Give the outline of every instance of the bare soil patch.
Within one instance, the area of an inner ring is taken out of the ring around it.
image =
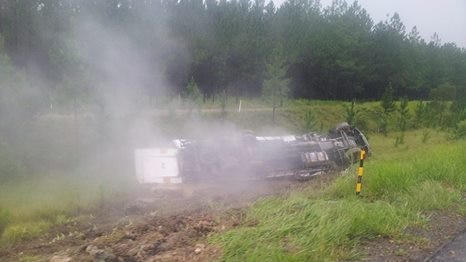
[[[436,251],[444,244],[452,240],[459,232],[463,231],[466,226],[466,222],[463,216],[457,214],[452,210],[449,211],[435,212],[430,215],[428,224],[424,227],[411,227],[406,230],[410,237],[402,240],[395,240],[383,238],[378,238],[374,240],[367,241],[361,245],[363,253],[367,254],[364,261],[412,261],[424,261],[429,260]]]
[[[18,243],[0,250],[1,261],[16,261],[30,257],[35,261],[52,261],[56,262],[71,261],[209,261],[221,255],[221,250],[206,243],[206,236],[212,232],[221,232],[240,224],[244,215],[243,209],[259,198],[288,192],[292,188],[297,188],[328,179],[321,177],[308,182],[300,182],[290,179],[280,179],[261,181],[225,181],[206,184],[202,183],[177,186],[143,186],[124,203],[105,202],[94,214],[77,217],[70,222],[53,228],[47,233],[35,239]]]
[[[245,208],[260,198],[273,195],[286,194],[292,190],[319,188],[325,185],[334,178],[333,174],[318,177],[306,182],[299,182],[289,179],[269,180],[265,181],[219,182],[207,184],[191,184],[174,187],[142,187],[123,204],[109,201],[93,214],[77,217],[70,222],[53,228],[47,233],[33,240],[21,242],[0,251],[1,261],[50,261],[57,262],[80,261],[212,261],[222,256],[222,249],[207,242],[207,235],[222,232],[245,223]],[[427,227],[414,227],[408,228],[409,239],[397,240],[378,238],[365,241],[360,247],[365,257],[362,261],[422,261],[432,256],[442,244],[449,241],[466,227],[465,218],[452,212],[432,213]]]

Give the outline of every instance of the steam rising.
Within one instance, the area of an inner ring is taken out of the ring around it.
[[[91,151],[87,161],[80,165],[88,165],[96,160],[102,164],[114,165],[115,161],[126,163],[127,171],[131,171],[133,149],[137,147],[148,147],[166,143],[167,138],[162,138],[154,111],[150,109],[157,105],[159,98],[167,96],[170,89],[166,80],[163,66],[158,63],[162,54],[170,53],[171,39],[166,33],[165,22],[159,18],[156,34],[157,38],[148,43],[137,42],[136,38],[129,35],[127,30],[123,30],[105,25],[98,16],[87,16],[79,17],[73,32],[79,62],[90,68],[92,72],[89,84],[98,106],[96,112],[94,120],[100,134],[96,144],[100,146]],[[144,11],[136,17],[143,20],[150,19]],[[147,45],[151,45],[151,53],[146,53]]]
[[[26,78],[22,80],[21,101],[0,104],[8,106],[1,108],[2,119],[9,118],[6,125],[0,127],[8,143],[19,149],[18,154],[23,156],[24,163],[33,170],[70,169],[77,167],[96,174],[113,172],[115,169],[127,176],[133,175],[133,149],[138,148],[169,146],[171,139],[177,138],[200,139],[224,136],[234,136],[238,133],[234,125],[225,121],[219,122],[201,119],[197,110],[181,109],[183,115],[189,114],[189,118],[177,119],[177,110],[186,103],[172,93],[176,89],[168,83],[181,82],[167,78],[166,65],[187,71],[181,65],[187,65],[191,58],[184,43],[170,34],[167,24],[169,18],[158,10],[157,6],[140,8],[135,3],[131,10],[131,19],[110,23],[102,18],[106,15],[99,11],[84,10],[73,13],[72,26],[61,54],[50,54],[58,59],[66,59],[74,67],[62,68],[62,82],[57,86],[51,86],[46,77],[35,73],[39,65],[34,65],[29,68]],[[8,87],[1,90],[2,99],[15,96],[18,91]],[[28,106],[39,102],[41,110],[31,113]],[[84,9],[86,4],[76,4]],[[58,93],[57,98],[53,94],[52,89]],[[48,31],[43,27],[44,35]],[[92,170],[97,167],[100,171]]]
[[[162,137],[160,130],[159,116],[165,114],[160,109],[161,100],[171,95],[168,91],[174,89],[168,85],[164,66],[158,61],[165,61],[174,54],[182,61],[188,58],[182,50],[184,44],[174,41],[167,32],[166,19],[154,5],[151,10],[146,4],[142,9],[135,2],[130,10],[137,21],[130,20],[108,23],[103,19],[107,14],[94,10],[86,10],[86,2],[76,2],[76,12],[72,14],[72,27],[65,43],[59,44],[67,49],[55,54],[48,54],[57,60],[66,59],[68,64],[73,64],[72,68],[61,68],[62,72],[56,72],[63,80],[56,87],[49,83],[46,76],[33,72],[40,72],[40,65],[31,64],[24,73],[2,66],[6,58],[0,57],[2,82],[7,82],[0,88],[0,115],[2,119],[0,129],[4,140],[0,142],[11,146],[21,157],[24,164],[34,170],[47,170],[59,168],[82,167],[102,166],[106,161],[111,166],[121,159],[129,169],[133,166],[131,153],[135,147],[150,147],[168,141],[172,137]],[[47,34],[47,28],[42,28],[40,34]]]

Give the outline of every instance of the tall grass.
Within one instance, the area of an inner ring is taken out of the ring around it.
[[[466,190],[466,142],[450,143],[443,140],[443,144],[437,144],[441,137],[432,140],[429,144],[422,142],[420,131],[407,133],[405,147],[394,149],[390,138],[382,139],[376,138],[373,144],[374,157],[366,162],[362,197],[356,197],[354,192],[355,176],[348,175],[340,177],[326,188],[317,191],[308,189],[282,196],[263,199],[249,209],[244,225],[222,234],[213,236],[212,240],[224,247],[224,261],[329,261],[355,259],[364,255],[357,246],[361,240],[382,237],[400,239],[407,234],[405,230],[408,226],[421,226],[428,220],[430,211],[450,209],[450,211],[464,214],[463,194]],[[256,226],[250,227],[251,221],[255,221]]]
[[[74,176],[63,174],[50,174],[48,175],[36,176],[8,182],[0,185],[0,204],[4,209],[0,209],[0,246],[15,244],[19,241],[31,239],[47,231],[52,226],[65,223],[78,216],[96,212],[102,207],[102,201],[125,201],[125,195],[133,190],[131,177],[123,177],[116,175],[109,178],[101,174],[100,177],[82,174],[73,174]]]
[[[340,122],[345,121],[346,107],[352,106],[350,102],[336,101],[302,100],[287,100],[282,107],[277,108],[275,125],[292,132],[302,132],[303,122],[303,117],[307,112],[312,111],[315,116],[315,121],[323,128],[319,131],[325,132]],[[247,100],[243,102],[243,111],[240,113],[234,110],[234,106],[229,108],[231,110],[227,115],[226,120],[230,121],[242,128],[250,129],[261,132],[264,128],[273,126],[272,119],[272,111],[270,105],[259,100]],[[355,104],[354,110],[357,112],[355,124],[364,131],[379,132],[380,108],[380,102],[362,102]],[[388,129],[391,132],[397,130],[396,126],[397,118],[396,114],[390,114],[387,119]],[[414,111],[417,101],[408,102],[409,116],[414,115]],[[220,118],[220,113],[215,113],[206,111],[202,114],[205,116],[217,114]],[[414,126],[410,123],[407,127],[409,129]],[[398,106],[399,102],[394,103]]]
[[[41,130],[34,139],[42,142],[26,155],[40,164],[45,170],[35,170],[35,175],[25,174],[21,165],[11,165],[13,154],[8,154],[5,147],[0,148],[0,177],[5,174],[15,179],[2,180],[0,187],[0,231],[0,243],[12,243],[40,234],[67,217],[79,215],[83,210],[97,209],[105,199],[115,199],[114,195],[127,193],[133,181],[132,170],[119,171],[119,175],[111,174],[103,175],[90,168],[86,175],[63,173],[51,174],[47,167],[56,160],[60,162],[70,151],[72,136],[59,139],[63,134],[72,133],[72,117],[57,115],[44,116],[37,124],[37,130]],[[433,209],[447,207],[446,203],[454,203],[465,189],[464,180],[464,164],[460,159],[464,151],[457,145],[434,146],[439,143],[445,143],[444,135],[429,129],[430,139],[422,139],[420,132],[409,132],[406,138],[407,144],[394,149],[392,142],[394,137],[388,139],[371,134],[371,143],[375,145],[373,158],[368,162],[366,170],[368,174],[364,179],[364,201],[348,198],[354,194],[354,179],[350,177],[341,177],[330,188],[317,192],[300,192],[296,197],[310,200],[308,210],[319,208],[318,215],[334,218],[334,209],[324,208],[320,201],[335,203],[328,207],[337,207],[344,203],[340,210],[348,207],[367,208],[363,204],[384,206],[389,214],[394,207],[406,205],[411,210]],[[339,122],[344,120],[344,105],[349,103],[337,101],[288,100],[277,112],[275,127],[272,122],[271,111],[268,104],[262,101],[247,99],[242,101],[243,110],[240,114],[235,110],[238,105],[234,99],[229,99],[226,106],[229,110],[225,119],[241,128],[254,130],[263,135],[302,131],[303,117],[310,109],[314,114],[320,130],[324,132]],[[189,118],[188,113],[179,113],[174,117],[154,116],[160,123],[161,132],[172,138],[179,137],[186,137],[192,133],[192,128],[181,128]],[[356,103],[360,119],[364,120],[367,130],[377,130],[371,111],[378,106],[378,102]],[[97,132],[91,130],[93,125],[84,123],[79,125],[85,127],[82,140],[91,141]],[[222,113],[214,110],[206,110],[201,115],[201,119],[206,121],[220,118]],[[306,241],[300,242],[291,235],[286,237],[287,246],[299,245],[300,248],[306,248]],[[346,244],[332,244],[335,255],[340,248],[350,251],[341,254],[350,254],[352,249]],[[291,198],[277,198],[277,206],[270,205],[271,210],[293,199]],[[411,216],[396,213],[398,221],[404,221]],[[221,107],[218,102],[206,105],[205,109]],[[251,217],[256,217],[258,221],[264,221],[260,213],[251,213]],[[342,225],[352,224],[352,218],[346,218]],[[429,158],[424,158],[426,152],[433,152]],[[329,237],[322,228],[318,233]],[[312,219],[309,223],[309,227],[316,226]],[[431,196],[424,192],[437,192]],[[52,145],[43,141],[55,141]],[[284,254],[277,252],[278,259]],[[112,163],[120,161],[111,158]],[[338,243],[347,243],[339,239]],[[409,107],[416,106],[410,102]],[[431,162],[436,160],[440,165]],[[309,252],[314,255],[320,252]],[[377,228],[372,232],[380,232]]]
[[[386,202],[378,201],[367,203],[351,198],[338,201],[319,199],[310,199],[303,196],[297,196],[285,199],[275,198],[261,201],[251,208],[248,218],[260,221],[256,227],[242,227],[215,238],[219,242],[224,244],[225,252],[225,260],[238,261],[320,261],[340,259],[352,259],[359,255],[353,248],[360,238],[373,238],[377,236],[391,236],[397,234],[409,224],[406,216],[400,215],[400,211],[393,206]]]
[[[9,211],[0,207],[0,236],[2,235],[9,222]]]

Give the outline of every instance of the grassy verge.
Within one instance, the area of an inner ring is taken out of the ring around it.
[[[15,178],[0,184],[0,245],[13,244],[19,241],[30,239],[46,231],[53,225],[62,223],[70,218],[99,208],[103,200],[115,199],[115,195],[127,193],[131,190],[130,186],[134,181],[132,164],[127,151],[122,152],[123,159],[117,159],[112,155],[105,157],[95,157],[97,162],[108,161],[112,171],[101,172],[92,167],[80,174],[73,174],[63,171],[51,174],[49,166],[66,166],[74,150],[73,121],[72,115],[55,114],[46,116],[35,124],[37,131],[34,138],[30,144],[37,145],[30,150],[26,150],[27,156],[44,167],[42,171],[34,170],[31,175],[19,167],[17,171],[11,163],[14,158],[0,152],[0,176],[11,173],[19,173]],[[261,135],[271,135],[303,132],[303,116],[310,110],[315,115],[318,129],[324,133],[337,123],[345,120],[345,106],[350,106],[347,102],[327,101],[288,100],[277,110],[275,123],[272,122],[272,112],[270,106],[261,100],[242,100],[243,111],[238,114],[236,101],[232,98],[227,105],[228,113],[224,117],[219,110],[206,110],[194,117],[190,113],[183,111],[173,115],[168,112],[154,114],[153,120],[161,134],[168,139],[179,137],[190,138],[196,132],[203,136],[211,131],[210,124],[229,126],[232,124],[240,129],[250,129]],[[415,169],[430,171],[432,169],[422,169],[423,159],[413,160],[415,155],[430,151],[443,157],[439,150],[452,151],[456,147],[449,144],[435,148],[437,144],[446,143],[444,134],[431,130],[427,132],[422,131],[412,132],[406,137],[408,144],[393,147],[394,137],[384,137],[370,134],[371,142],[375,147],[374,155],[367,167],[368,175],[365,182],[364,201],[384,201],[390,205],[403,205],[404,201],[414,202],[405,193],[421,188],[436,190],[449,198],[464,189],[451,183],[457,178],[451,165],[438,172],[448,172],[449,179],[442,176],[436,180],[432,177],[428,179],[422,176],[415,178],[405,175]],[[354,201],[343,206],[359,205],[361,200],[351,199],[354,182],[352,177],[340,178],[333,186],[326,190],[318,193],[301,192],[298,196],[315,201]],[[90,114],[80,117],[80,140],[92,150],[91,144],[99,132],[99,118]],[[376,101],[356,104],[360,117],[366,124],[365,132],[377,130],[375,117],[370,112],[379,105]],[[203,105],[203,109],[220,109],[219,101]],[[391,182],[390,178],[408,180],[403,186],[399,187]],[[115,164],[126,161],[130,168],[123,169]],[[410,102],[411,114],[416,103]],[[442,166],[455,162],[442,161]],[[219,121],[223,116],[226,123]],[[398,165],[405,161],[410,164]],[[429,134],[427,140],[423,133]],[[404,217],[410,217],[414,211]],[[36,140],[43,141],[36,144]],[[396,120],[393,116],[392,123]]]
[[[242,110],[240,114],[237,110],[237,107],[232,100],[228,107],[228,112],[224,117],[225,120],[233,123],[237,126],[244,129],[250,129],[261,133],[272,132],[279,133],[284,131],[293,132],[300,132],[309,131],[304,129],[304,117],[307,112],[311,111],[315,118],[316,126],[314,131],[325,132],[340,122],[345,121],[346,109],[352,104],[348,102],[337,101],[301,100],[290,100],[284,101],[283,106],[277,108],[275,118],[275,124],[272,120],[272,109],[270,105],[261,100],[246,100],[242,101]],[[366,132],[377,132],[380,115],[380,102],[361,102],[355,104],[356,119],[359,128]],[[201,112],[203,118],[212,119],[218,119],[222,117],[220,112],[205,110]],[[389,131],[395,131],[398,118],[395,111],[389,118]],[[410,118],[414,117],[417,101],[412,101],[408,103]],[[207,103],[203,107],[203,109],[220,109],[219,105]],[[185,115],[180,117],[183,120],[180,122],[185,122],[190,117]],[[408,124],[408,128],[414,128],[414,121]]]
[[[131,182],[115,175],[112,179],[101,177],[97,178],[87,175],[74,174],[74,176],[63,174],[50,174],[45,176],[25,178],[20,181],[16,180],[0,185],[0,247],[14,244],[21,241],[32,239],[49,230],[51,226],[64,224],[72,221],[75,217],[92,213],[124,198],[131,188]]]
[[[449,209],[464,214],[463,194],[466,190],[466,162],[464,158],[466,151],[466,142],[450,143],[445,141],[441,133],[427,143],[422,143],[420,131],[407,133],[408,143],[401,148],[395,148],[392,143],[392,138],[373,137],[374,156],[366,165],[362,198],[354,196],[355,170],[350,171],[347,175],[340,177],[326,188],[319,190],[304,190],[284,196],[267,198],[259,201],[249,209],[244,225],[220,235],[212,236],[212,241],[224,247],[224,261],[331,261],[361,258],[362,254],[358,250],[358,244],[363,240],[382,236],[401,240],[406,234],[404,229],[409,226],[422,227],[428,219],[429,211]]]

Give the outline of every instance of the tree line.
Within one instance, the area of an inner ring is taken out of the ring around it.
[[[279,7],[264,0],[180,0],[176,1],[166,0],[101,0],[97,1],[71,0],[5,0],[0,2],[0,50],[3,74],[11,68],[46,79],[48,92],[81,99],[94,96],[96,86],[104,81],[105,75],[93,61],[82,57],[98,54],[99,50],[81,54],[81,48],[89,39],[80,39],[76,30],[91,18],[102,26],[102,31],[95,34],[96,39],[103,33],[111,31],[130,42],[131,48],[144,56],[147,72],[139,83],[147,96],[158,96],[159,92],[153,84],[159,78],[163,78],[169,88],[164,92],[174,96],[183,94],[190,80],[194,80],[206,100],[220,94],[235,96],[258,96],[269,91],[268,84],[275,82],[286,83],[287,95],[297,98],[351,100],[367,100],[380,99],[389,85],[397,97],[406,96],[411,99],[427,99],[434,90],[452,89],[456,95],[464,95],[466,87],[466,50],[451,43],[442,43],[437,33],[427,41],[421,38],[416,26],[407,31],[398,13],[394,14],[385,21],[375,22],[360,4],[337,0],[327,7],[322,7],[318,0],[289,0]],[[126,72],[130,64],[122,68],[122,74],[128,73],[137,79],[138,73]],[[95,44],[92,48],[104,51],[107,46]],[[272,72],[280,72],[282,79],[278,79]],[[450,92],[443,95],[452,97]]]

